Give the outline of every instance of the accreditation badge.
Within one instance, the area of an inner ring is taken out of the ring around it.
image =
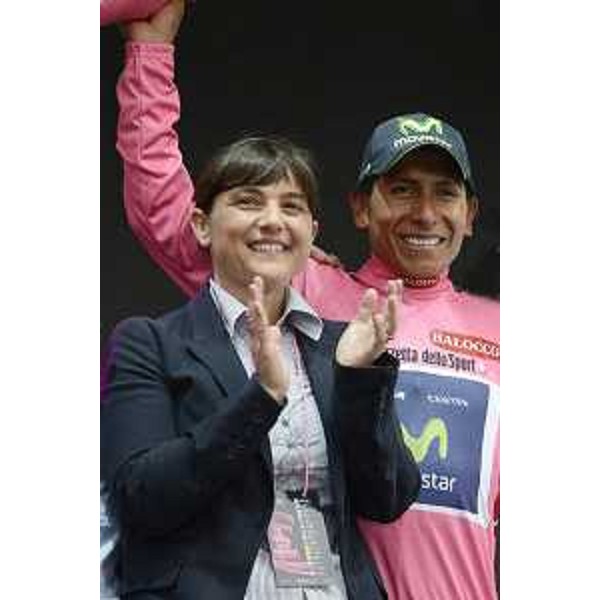
[[[334,584],[334,567],[323,514],[304,497],[290,498],[284,495],[277,495],[274,510],[267,533],[273,567],[277,586],[282,588],[297,587],[324,587]]]

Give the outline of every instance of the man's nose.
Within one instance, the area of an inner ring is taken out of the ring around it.
[[[412,215],[413,219],[424,225],[432,225],[436,223],[438,218],[436,203],[434,198],[429,194],[423,192],[416,200],[413,206]]]

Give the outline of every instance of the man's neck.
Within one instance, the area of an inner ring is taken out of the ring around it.
[[[411,288],[428,288],[433,287],[439,283],[443,274],[433,275],[434,276],[426,275],[405,275],[401,276],[402,281],[404,286]]]
[[[389,265],[373,254],[354,274],[354,277],[364,285],[370,287],[374,287],[383,293],[389,279],[402,279],[406,291],[412,290],[418,293],[419,291],[428,292],[442,291],[452,287],[446,271],[433,276],[429,275],[425,276],[405,275],[395,270]]]

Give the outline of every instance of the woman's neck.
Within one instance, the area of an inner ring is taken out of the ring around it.
[[[277,323],[284,311],[287,297],[287,286],[273,285],[268,285],[266,281],[263,289],[264,305],[268,321],[271,325]],[[214,274],[215,281],[226,291],[246,306],[248,306],[252,298],[248,284],[235,285],[229,282],[224,281]]]
[[[287,295],[287,288],[282,288],[270,289],[265,286],[264,293],[264,304],[269,325],[272,325],[278,322],[283,314],[285,307]]]

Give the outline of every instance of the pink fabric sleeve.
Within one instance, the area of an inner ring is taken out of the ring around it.
[[[134,233],[153,259],[187,295],[193,296],[211,272],[210,254],[199,247],[191,227],[191,216],[194,205],[194,190],[192,181],[183,163],[174,126],[179,119],[180,109],[178,92],[174,82],[174,47],[169,44],[127,42],[126,46],[125,65],[117,86],[117,95],[120,107],[117,148],[124,162],[124,197],[126,217]]]
[[[166,4],[169,0],[100,0],[100,22],[101,26],[108,25],[114,23],[140,19],[144,19],[157,12],[159,8]]]

